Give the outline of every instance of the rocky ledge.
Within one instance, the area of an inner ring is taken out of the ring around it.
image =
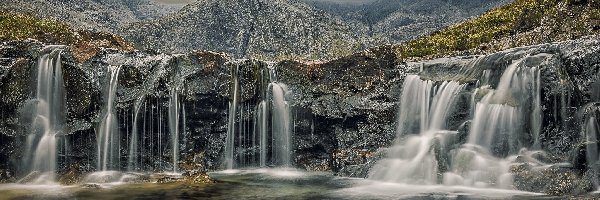
[[[433,80],[456,80],[474,84],[482,78],[481,74],[487,70],[489,82],[497,83],[503,71],[512,61],[525,57],[533,65],[542,66],[542,92],[543,116],[542,147],[553,161],[571,163],[572,173],[584,177],[586,166],[576,161],[580,151],[569,151],[582,142],[579,129],[581,120],[577,118],[577,111],[592,102],[600,102],[600,38],[594,36],[577,40],[512,49],[484,56],[467,56],[408,63],[400,61],[389,47],[374,48],[342,58],[326,62],[308,62],[291,60],[272,63],[255,60],[235,60],[224,54],[202,51],[173,55],[135,51],[127,52],[114,49],[101,49],[81,60],[75,48],[67,47],[61,52],[67,103],[67,122],[63,128],[64,142],[59,154],[59,174],[70,174],[75,163],[78,173],[95,171],[96,147],[96,128],[100,120],[104,100],[103,95],[109,81],[109,66],[120,66],[116,105],[121,137],[121,158],[116,167],[127,168],[127,144],[137,103],[144,105],[140,114],[148,135],[144,135],[146,154],[141,160],[141,169],[148,171],[163,171],[171,167],[170,155],[163,147],[150,143],[159,140],[167,144],[166,131],[168,104],[171,88],[178,88],[185,113],[186,122],[180,141],[180,168],[196,173],[223,168],[225,140],[227,134],[228,108],[232,95],[232,69],[239,69],[238,78],[241,89],[239,104],[257,105],[263,84],[260,74],[265,68],[274,67],[279,81],[286,84],[292,95],[288,97],[294,117],[293,158],[296,167],[309,170],[330,171],[343,176],[366,177],[370,166],[385,153],[382,148],[391,146],[396,138],[395,123],[403,80],[409,74],[420,74],[422,78]],[[25,171],[20,166],[28,124],[23,118],[24,107],[34,94],[34,74],[43,44],[34,40],[3,42],[0,46],[0,105],[1,114],[0,123],[0,180],[13,180],[24,175]],[[449,120],[449,127],[459,129],[469,115],[463,113]],[[255,111],[249,109],[247,116],[238,120],[250,124]],[[537,188],[523,188],[527,190],[544,190]]]

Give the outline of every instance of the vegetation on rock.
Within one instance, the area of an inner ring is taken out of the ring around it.
[[[74,47],[75,56],[81,63],[94,55],[101,48],[114,48],[127,51],[134,50],[131,45],[120,37],[109,33],[103,32],[98,33],[89,31],[77,30],[64,23],[58,21],[47,19],[41,19],[30,15],[10,12],[0,12],[0,41],[22,40],[29,39],[34,39],[47,44],[68,45]]]
[[[600,27],[600,4],[598,0],[517,0],[512,3],[489,11],[480,17],[460,23],[429,35],[395,46],[396,52],[401,58],[430,57],[437,57],[468,50],[478,52],[493,52],[514,47],[566,40],[599,33]]]
[[[0,40],[23,40],[29,38],[33,38],[46,43],[65,44],[74,44],[78,39],[78,37],[72,29],[67,25],[58,21],[41,19],[28,15],[19,14],[7,12],[2,12],[0,15]]]

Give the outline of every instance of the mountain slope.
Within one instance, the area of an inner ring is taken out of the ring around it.
[[[77,30],[62,22],[53,20],[43,19],[28,15],[8,12],[2,12],[0,15],[0,42],[20,41],[30,39],[34,39],[47,44],[64,45],[72,46],[74,50],[75,56],[79,61],[84,61],[95,55],[100,48],[112,48],[129,51],[133,49],[131,45],[118,36],[104,32],[99,33],[85,30]]]
[[[403,58],[433,56],[438,57],[450,54],[454,54],[469,50],[465,53],[478,53],[493,52],[515,47],[553,42],[579,38],[587,35],[600,34],[600,0],[518,0],[510,4],[492,10],[477,18],[460,23],[426,36],[393,47],[398,55]]]
[[[178,10],[180,5],[169,5],[157,3],[152,0],[79,0],[75,1],[69,0],[28,0],[26,1],[0,1],[0,9],[15,12],[24,13],[42,18],[51,18],[63,21],[77,28],[86,29],[90,29],[113,32],[113,33],[124,25],[142,20],[154,19]]]
[[[405,41],[440,29],[474,16],[477,16],[492,8],[508,3],[511,0],[417,0],[378,0],[361,4],[348,4],[331,2],[319,0],[303,0],[311,5],[334,15],[339,16],[351,24],[359,23],[369,27],[369,35],[389,43],[395,43]]]
[[[182,52],[195,49],[202,49],[227,52],[238,57],[246,57],[276,59],[286,58],[291,55],[300,55],[304,58],[330,58],[342,55],[346,55],[361,48],[364,43],[360,37],[366,31],[364,27],[358,30],[352,29],[340,20],[300,2],[284,0],[202,0],[192,4],[188,5],[176,14],[158,20],[136,24],[127,28],[124,34],[127,39],[139,44],[139,48],[160,49],[171,52]]]

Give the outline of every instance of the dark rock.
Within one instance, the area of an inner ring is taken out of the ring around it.
[[[540,169],[536,169],[527,164],[520,164],[512,167],[511,171],[514,175],[515,187],[520,190],[536,192],[542,192],[553,196],[576,195],[587,193],[595,189],[592,180],[592,176],[593,172],[588,172],[582,173],[577,169],[566,166],[555,165],[547,168]]]
[[[100,119],[104,99],[103,95],[108,83],[108,66],[121,66],[115,111],[119,119],[121,156],[113,168],[126,169],[134,117],[138,115],[139,145],[144,148],[134,170],[161,172],[173,169],[168,124],[168,103],[172,87],[179,89],[182,108],[185,107],[185,127],[180,127],[180,160],[177,164],[180,169],[200,174],[210,170],[221,169],[227,129],[227,113],[232,93],[232,71],[237,70],[241,89],[239,104],[247,110],[235,123],[247,124],[251,130],[255,114],[253,110],[264,93],[266,66],[274,65],[279,82],[286,84],[291,93],[289,102],[295,119],[294,128],[293,158],[294,166],[310,170],[331,171],[339,175],[366,177],[370,167],[384,154],[378,149],[391,146],[397,136],[395,127],[402,82],[408,74],[420,73],[423,78],[437,81],[456,80],[466,84],[471,90],[487,69],[491,76],[485,81],[495,88],[502,72],[512,61],[527,56],[523,63],[528,67],[537,66],[541,71],[542,130],[540,134],[541,144],[538,148],[526,142],[522,145],[545,151],[549,155],[539,155],[538,160],[554,163],[572,161],[572,167],[556,167],[540,170],[525,166],[514,170],[516,188],[554,194],[574,194],[589,190],[584,173],[588,167],[581,147],[575,148],[581,141],[581,120],[576,114],[595,99],[595,86],[600,68],[600,42],[595,38],[518,48],[479,57],[460,57],[417,63],[401,63],[388,46],[376,48],[327,62],[282,61],[274,64],[255,60],[233,60],[225,55],[211,52],[195,52],[179,55],[169,55],[146,52],[125,52],[114,49],[103,49],[85,62],[79,62],[68,47],[62,54],[68,103],[64,134],[59,135],[59,173],[69,174],[73,163],[82,172],[96,171],[96,127]],[[3,97],[0,101],[0,140],[0,169],[7,171],[14,177],[24,177],[30,171],[21,162],[25,147],[27,118],[19,113],[34,90],[31,86],[41,44],[33,41],[3,43],[0,47],[0,87]],[[457,105],[446,125],[458,133],[450,135],[455,146],[437,141],[433,147],[439,160],[448,160],[439,152],[449,152],[467,141],[470,124],[470,92],[464,92],[457,101]],[[531,137],[529,120],[523,120],[521,125],[527,133],[518,142],[527,141]],[[500,155],[506,154],[506,142],[499,143],[493,153]],[[251,155],[256,148],[250,147],[239,151]],[[443,171],[449,167],[444,161],[437,167]],[[140,111],[135,113],[136,102],[141,104]],[[485,88],[475,98],[482,98]],[[538,187],[531,186],[539,183],[545,183]]]

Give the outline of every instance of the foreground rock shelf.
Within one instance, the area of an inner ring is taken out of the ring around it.
[[[81,63],[68,47],[61,52],[66,101],[66,121],[62,127],[58,139],[58,178],[67,174],[85,174],[97,170],[96,137],[106,100],[103,96],[110,83],[110,68],[119,66],[115,105],[115,114],[118,119],[118,158],[112,165],[113,169],[128,170],[129,146],[135,128],[139,133],[140,158],[136,159],[133,171],[161,172],[174,170],[169,134],[169,107],[173,89],[177,91],[182,110],[179,140],[178,168],[182,171],[210,171],[225,168],[225,146],[228,129],[228,110],[235,93],[234,81],[239,83],[238,102],[243,113],[234,119],[239,131],[253,129],[256,115],[255,106],[260,103],[265,85],[265,72],[270,68],[276,72],[278,81],[286,85],[289,92],[285,97],[291,109],[293,131],[291,161],[294,167],[315,171],[330,171],[341,176],[367,177],[374,164],[386,154],[385,148],[395,144],[397,121],[402,85],[408,75],[419,74],[421,79],[439,83],[443,81],[458,81],[471,91],[484,82],[495,88],[499,82],[504,70],[515,61],[525,59],[521,65],[540,68],[541,127],[538,146],[525,145],[546,152],[545,162],[554,164],[547,171],[533,172],[525,165],[515,166],[515,189],[558,195],[589,192],[598,180],[595,163],[589,163],[587,157],[591,141],[584,131],[588,116],[599,116],[600,88],[600,40],[596,36],[585,39],[518,48],[483,56],[468,56],[407,63],[396,60],[396,56],[386,47],[373,49],[328,62],[284,61],[273,63],[256,60],[234,60],[223,54],[200,51],[177,55],[171,55],[142,52],[125,52],[105,48]],[[0,181],[15,182],[29,173],[22,163],[29,126],[25,107],[35,95],[35,72],[43,44],[30,40],[3,43],[0,47],[0,114],[0,138],[3,144],[0,148]],[[458,111],[445,121],[448,129],[468,134],[470,98],[476,96],[466,91],[455,104]],[[236,149],[236,155],[253,156],[256,152],[254,145]],[[536,188],[531,185],[546,183]],[[139,120],[134,128],[135,117]]]

